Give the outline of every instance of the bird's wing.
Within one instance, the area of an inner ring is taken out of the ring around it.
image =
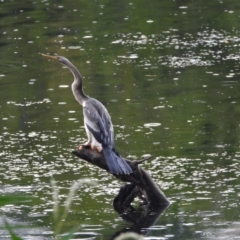
[[[101,103],[94,99],[91,99],[91,101],[88,101],[85,105],[83,109],[84,119],[86,125],[89,130],[93,135],[98,142],[106,146],[111,146],[112,148],[114,144],[113,137],[113,129],[110,117],[106,109]]]

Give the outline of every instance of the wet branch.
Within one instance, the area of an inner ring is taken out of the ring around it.
[[[129,182],[131,184],[127,184],[121,188],[119,194],[114,200],[114,207],[116,211],[122,211],[126,208],[131,206],[130,205],[133,201],[135,197],[138,197],[148,204],[152,206],[169,205],[169,201],[164,194],[155,183],[151,177],[144,169],[139,166],[139,164],[147,160],[147,159],[136,161],[132,161],[125,159],[126,161],[132,169],[133,173],[126,175],[120,175],[110,173],[103,154],[86,147],[82,147],[82,149],[71,152],[78,157],[94,165],[107,171],[114,176],[120,180],[125,182]]]

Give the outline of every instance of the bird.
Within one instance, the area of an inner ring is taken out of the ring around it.
[[[66,66],[72,73],[74,78],[73,82],[71,86],[72,92],[77,102],[83,107],[83,111],[84,125],[88,139],[88,141],[80,145],[80,149],[83,146],[89,146],[90,148],[99,152],[103,152],[109,171],[113,174],[117,174],[127,175],[133,172],[129,165],[117,151],[114,145],[114,131],[112,122],[109,114],[105,106],[101,102],[94,98],[89,97],[84,93],[83,86],[83,79],[81,74],[77,68],[66,58],[62,56],[54,56],[43,54],[41,55],[51,60],[57,61],[62,64]]]

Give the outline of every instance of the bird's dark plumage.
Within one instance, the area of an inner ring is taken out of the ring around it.
[[[122,157],[117,152],[114,147],[114,134],[113,127],[110,116],[106,108],[98,100],[89,97],[84,93],[82,83],[82,76],[78,70],[69,60],[64,57],[58,56],[42,55],[52,60],[56,60],[66,66],[72,73],[74,77],[74,80],[72,84],[72,91],[75,98],[83,107],[84,124],[88,138],[88,142],[83,145],[89,145],[93,148],[102,149],[107,164],[110,172],[114,174],[128,174],[132,173],[132,169]]]
[[[101,143],[103,152],[105,158],[110,172],[117,174],[128,174],[133,171],[123,158],[115,151],[114,144],[114,135],[113,128],[110,117],[106,109],[98,100],[92,98],[87,100],[83,109],[84,115],[84,120],[87,128],[98,142]]]

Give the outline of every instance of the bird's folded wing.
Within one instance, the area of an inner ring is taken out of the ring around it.
[[[104,111],[99,113],[99,109],[96,109],[94,105],[90,104],[83,108],[84,118],[86,125],[89,130],[93,135],[98,142],[104,145],[109,146],[113,146],[113,135],[111,123],[108,116]]]

